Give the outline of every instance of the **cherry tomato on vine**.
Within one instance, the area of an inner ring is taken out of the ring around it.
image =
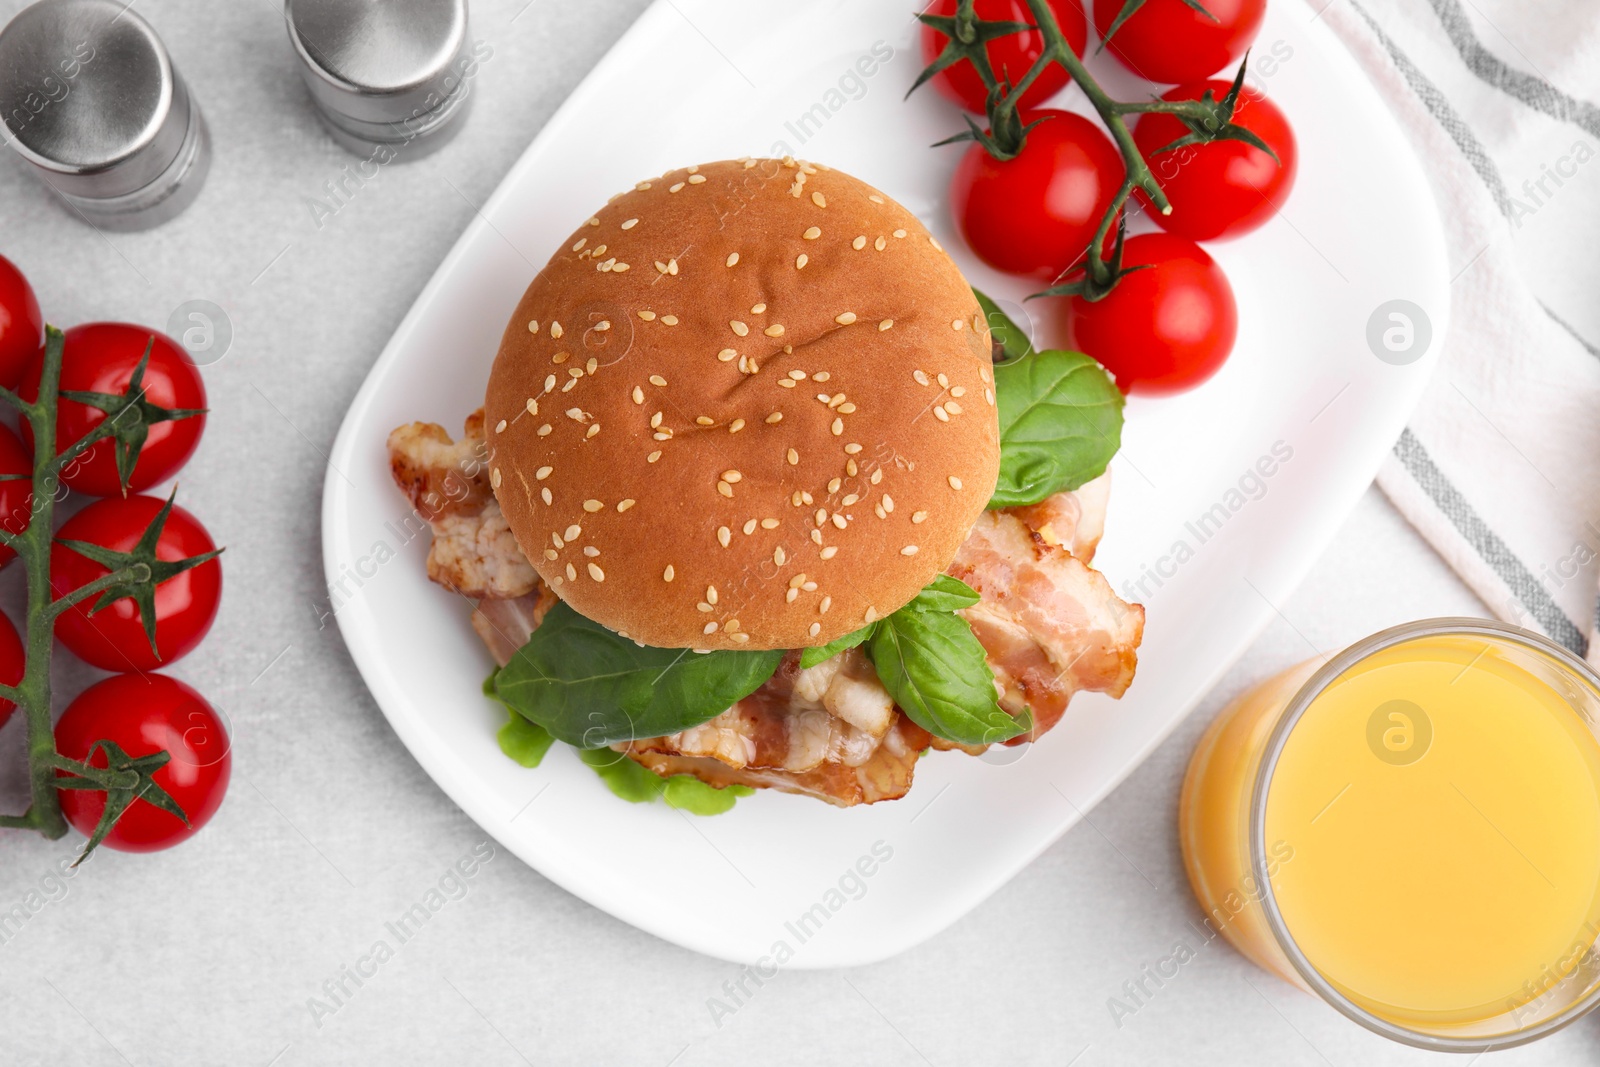
[[[952,178],[951,201],[955,221],[972,251],[984,262],[999,270],[1050,281],[1080,261],[1120,186],[1125,172],[1122,157],[1108,136],[1093,121],[1074,113],[1048,110],[1022,114],[1025,123],[1045,118],[1028,133],[1023,149],[1013,160],[997,161],[980,145],[971,145]]]
[[[1070,346],[1101,361],[1125,393],[1164,394],[1185,390],[1207,379],[1222,365],[1233,347],[1237,329],[1237,311],[1232,289],[1223,271],[1202,248],[1185,238],[1163,233],[1134,236],[1125,242],[1124,266],[1147,265],[1122,277],[1108,295],[1093,303],[1075,295],[1067,300],[1065,317]]]
[[[1177,84],[1202,80],[1237,64],[1259,31],[1264,15],[1267,0],[1198,0],[1207,14],[1197,11],[1184,0],[1148,0],[1117,29],[1105,47],[1131,71],[1156,83]],[[1123,8],[1125,0],[1094,0],[1093,13],[1096,30],[1103,38]]]
[[[0,481],[0,527],[14,534],[19,534],[26,530],[32,518],[31,479],[6,478]],[[31,475],[32,468],[31,450],[6,426],[0,423],[0,475]],[[0,566],[4,566],[16,555],[13,549],[0,544]]]
[[[220,561],[213,558],[158,583],[154,591],[156,643],[160,656],[152,652],[140,609],[131,596],[122,598],[91,614],[98,597],[91,596],[62,612],[55,625],[55,636],[81,659],[102,669],[148,671],[167,665],[191,651],[203,639],[216,617],[221,595],[222,578]],[[51,549],[50,580],[53,595],[58,598],[111,572],[107,568],[59,542],[63,540],[86,541],[121,553],[133,550],[166,502],[147,495],[99,500],[80,511],[62,526]],[[184,508],[173,506],[154,548],[157,560],[175,562],[213,552],[216,546],[205,528]]]
[[[192,836],[213,816],[221,803],[231,776],[230,740],[222,718],[196,690],[181,682],[161,674],[112,676],[88,688],[70,704],[54,728],[57,748],[62,756],[102,768],[108,766],[104,749],[89,753],[96,741],[109,740],[132,758],[166,750],[171,759],[152,775],[153,781],[168,793],[185,812],[188,823],[140,798],[133,801],[104,840],[105,846],[128,852],[150,852],[170,847]],[[73,789],[59,791],[63,812],[72,826],[87,836],[92,834],[107,803],[104,791]]]
[[[21,682],[25,669],[26,651],[20,636],[8,617],[0,612],[0,683],[15,686]],[[0,726],[4,726],[15,708],[14,703],[8,700],[0,700]]]
[[[206,407],[205,390],[197,366],[176,341],[148,328],[126,323],[103,322],[77,326],[65,332],[61,381],[61,389],[125,395],[151,337],[155,340],[142,379],[145,401],[160,408],[195,410]],[[130,493],[163,482],[177,472],[194,452],[206,422],[204,413],[184,418],[151,422],[129,484]],[[122,492],[117,473],[113,439],[97,443],[63,472],[62,481],[72,489],[98,496],[120,496]],[[57,452],[61,452],[108,417],[100,409],[63,398],[59,403],[57,423]],[[42,357],[30,366],[22,395],[30,401],[37,397]],[[31,432],[24,422],[24,436],[31,446]]]
[[[1172,205],[1170,215],[1150,214],[1164,230],[1196,240],[1229,239],[1254,230],[1269,220],[1286,202],[1297,172],[1298,152],[1293,132],[1282,111],[1262,94],[1246,86],[1241,91],[1232,121],[1255,134],[1275,152],[1277,159],[1253,145],[1237,140],[1221,140],[1187,146],[1167,152],[1157,151],[1190,133],[1178,119],[1154,112],[1140,117],[1133,131],[1135,141]],[[1224,97],[1231,85],[1216,80],[1177,87],[1163,95],[1164,101],[1198,100],[1207,89],[1216,100]],[[1149,205],[1142,191],[1136,194]]]
[[[990,40],[987,49],[991,67],[997,79],[1015,84],[1021,80],[1044,50],[1044,37],[1037,29]],[[971,62],[961,61],[932,78],[935,88],[950,101],[976,114],[986,114],[987,92]],[[1087,20],[1078,0],[1048,0],[1060,30],[1078,57],[1083,57],[1087,39]],[[1057,63],[1046,67],[1018,102],[1023,109],[1042,105],[1071,82],[1068,73]],[[975,0],[975,15],[981,20],[1035,23],[1025,0]],[[924,24],[921,39],[924,64],[933,63],[950,38]],[[935,0],[924,13],[941,16],[954,16],[959,0]]]
[[[44,323],[40,307],[33,289],[23,274],[10,260],[0,255],[0,386],[15,389],[42,345]]]

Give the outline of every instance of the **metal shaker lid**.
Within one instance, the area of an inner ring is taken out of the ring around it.
[[[37,168],[41,176],[67,194],[95,199],[121,197],[145,188],[167,173],[182,152],[190,125],[190,98],[156,32],[126,4],[115,0],[41,0],[16,15],[0,34],[0,118],[14,147]]]
[[[379,141],[403,140],[444,119],[466,93],[463,62],[468,43],[467,0],[287,0],[285,11],[291,37],[313,97],[329,122],[338,128]]]

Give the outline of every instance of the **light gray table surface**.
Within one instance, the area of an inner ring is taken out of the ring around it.
[[[901,958],[847,972],[782,972],[732,1017],[716,1020],[707,1005],[740,970],[640,933],[559,889],[500,849],[449,905],[332,1013],[318,1020],[308,1006],[383,934],[383,927],[486,839],[409,757],[366,691],[334,627],[319,628],[316,604],[323,595],[319,511],[326,451],[364,374],[446,251],[555,108],[643,8],[646,0],[474,0],[473,34],[493,43],[468,128],[441,155],[386,169],[320,227],[307,203],[354,161],[323,134],[296,75],[276,0],[144,0],[137,9],[161,31],[207,114],[216,146],[214,167],[202,198],[179,220],[143,236],[99,235],[66,213],[9,152],[0,157],[0,250],[26,269],[52,322],[126,319],[160,327],[184,300],[211,299],[229,312],[233,349],[204,373],[213,413],[202,449],[182,475],[180,497],[227,547],[222,615],[203,648],[171,668],[226,709],[234,731],[234,783],[215,821],[184,847],[149,857],[103,852],[0,946],[0,1064],[141,1064],[747,1064],[1415,1064],[1431,1057],[1374,1038],[1215,943],[1130,1016],[1114,1022],[1107,1000],[1191,932],[1198,911],[1183,876],[1174,823],[1178,783],[1196,736],[1230,696],[1278,668],[1406,619],[1484,609],[1376,491],[1369,491],[1312,573],[1238,665],[1130,779],[979,911]],[[26,897],[77,843],[0,833],[0,912]],[[1590,1019],[1537,1046],[1484,1059],[1507,1063],[1594,1063],[1600,1054],[1600,1020]],[[0,733],[0,802],[18,808],[20,722]],[[62,662],[60,684],[70,694],[92,677]],[[0,572],[0,598],[15,611],[18,574]],[[24,5],[0,0],[0,19]]]

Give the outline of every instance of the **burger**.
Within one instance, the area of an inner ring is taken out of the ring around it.
[[[1090,566],[1102,527],[1122,399],[1099,366],[1079,354],[1028,351],[1017,328],[980,301],[946,251],[908,209],[846,173],[792,159],[744,159],[686,167],[636,184],[579,225],[528,287],[504,331],[483,402],[457,441],[436,424],[402,425],[388,439],[393,476],[433,531],[429,578],[473,601],[472,623],[498,665],[485,690],[507,706],[522,752],[565,741],[616,783],[624,770],[636,795],[697,796],[717,811],[747,786],[803,794],[843,806],[902,797],[925,753],[1032,741],[1059,721],[1076,691],[1124,692],[1133,676],[1144,616]]]

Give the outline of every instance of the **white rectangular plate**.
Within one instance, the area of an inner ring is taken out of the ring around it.
[[[526,862],[576,895],[660,937],[726,959],[750,962],[775,954],[794,967],[842,966],[880,960],[930,937],[986,898],[1074,824],[1166,735],[1251,641],[1327,543],[1401,431],[1437,353],[1402,367],[1379,361],[1366,344],[1368,320],[1383,302],[1404,298],[1427,310],[1437,350],[1448,306],[1445,256],[1434,205],[1416,160],[1382,101],[1310,8],[1297,0],[1275,0],[1256,48],[1255,77],[1290,115],[1301,145],[1299,182],[1285,214],[1247,239],[1211,247],[1236,287],[1241,332],[1231,362],[1206,386],[1175,399],[1131,401],[1100,565],[1123,594],[1147,604],[1149,620],[1136,683],[1121,702],[1085,695],[1042,743],[977,759],[947,752],[921,761],[912,793],[902,801],[848,809],[764,791],[717,819],[617,801],[571,751],[558,747],[537,770],[522,769],[499,753],[494,734],[504,715],[478,694],[491,662],[467,624],[469,605],[425,580],[426,539],[405,534],[406,503],[389,480],[384,442],[391,427],[420,418],[452,428],[479,404],[504,323],[527,284],[567,233],[611,194],[671,167],[722,158],[791,153],[851,172],[891,194],[924,218],[982,289],[1016,302],[1028,289],[965,258],[944,209],[943,192],[961,149],[928,146],[962,126],[959,115],[928,89],[901,101],[920,64],[908,0],[796,4],[783,0],[669,0],[650,7],[535,140],[443,263],[385,349],[351,407],[333,451],[324,499],[324,561],[344,639],[379,705],[420,764],[474,820]],[[1122,99],[1149,91],[1105,60],[1092,66]],[[893,56],[859,79],[856,61],[876,50]],[[1060,105],[1084,110],[1082,94],[1069,87]]]

